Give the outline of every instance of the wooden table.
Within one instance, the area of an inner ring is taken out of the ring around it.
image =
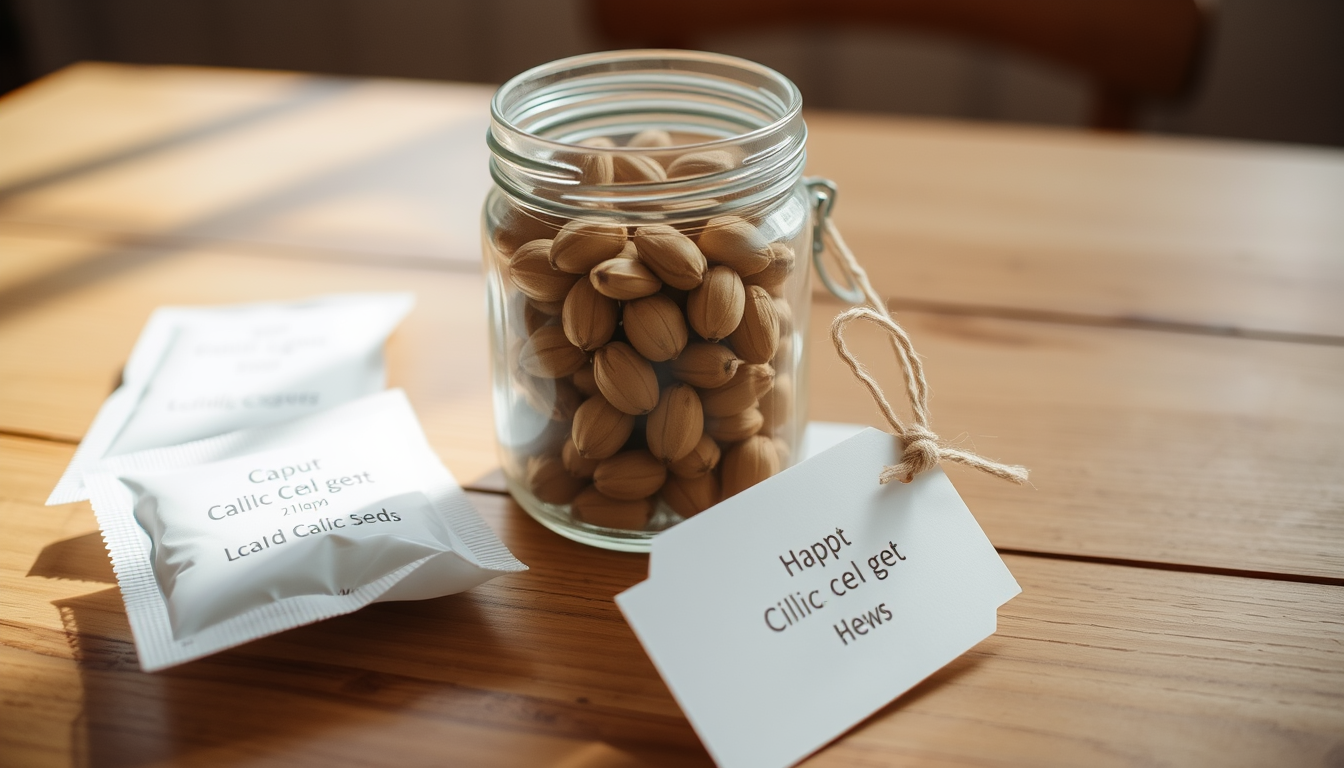
[[[82,64],[0,102],[0,765],[706,765],[709,759],[611,599],[646,575],[646,557],[587,549],[543,530],[502,493],[493,445],[476,215],[486,186],[487,87]],[[1033,487],[1019,489],[955,467],[948,471],[1025,590],[1001,610],[998,633],[811,759],[807,765],[1344,765],[1344,153],[1323,150],[1105,135],[812,113],[810,172],[839,182],[838,221],[927,360],[936,429],[992,456],[1032,467]],[[491,525],[531,570],[443,600],[379,605],[153,675],[139,672],[124,610],[88,504],[42,507],[154,306],[303,297],[348,289],[415,290],[420,303],[389,344],[390,383],[406,388],[435,447]],[[879,415],[829,350],[825,327],[841,304],[818,293],[814,313],[811,418],[880,424]],[[858,335],[858,351],[887,382],[897,375],[877,336]]]

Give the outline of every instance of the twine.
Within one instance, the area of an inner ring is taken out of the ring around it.
[[[833,221],[828,217],[823,222],[823,231],[834,247],[833,251],[851,283],[863,293],[868,305],[851,308],[837,316],[832,324],[831,335],[836,351],[847,364],[856,378],[866,387],[896,435],[905,445],[900,463],[883,468],[878,481],[884,485],[894,479],[908,484],[915,475],[933,467],[945,460],[960,463],[999,478],[1023,485],[1027,480],[1028,470],[1024,467],[998,463],[944,443],[929,427],[928,388],[921,362],[908,335],[892,317],[853,253],[845,243]],[[845,328],[854,320],[866,320],[884,329],[901,366],[913,414],[913,423],[907,424],[900,419],[878,384],[850,351],[844,339]]]

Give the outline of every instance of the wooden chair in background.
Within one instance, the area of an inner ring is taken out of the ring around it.
[[[742,32],[780,27],[857,26],[923,30],[1017,50],[1082,72],[1094,84],[1090,124],[1095,129],[1132,130],[1138,103],[1145,99],[1171,99],[1187,93],[1193,83],[1211,21],[1211,11],[1201,0],[679,0],[669,3],[650,4],[619,0],[590,0],[598,32],[617,45],[694,49],[705,34]]]

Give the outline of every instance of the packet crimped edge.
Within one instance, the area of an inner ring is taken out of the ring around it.
[[[87,476],[105,546],[109,552],[135,640],[141,670],[151,673],[285,630],[356,611],[382,597],[434,558],[454,553],[482,570],[481,578],[466,590],[501,575],[526,570],[472,507],[459,483],[433,452],[402,390],[393,388],[300,419],[241,430],[193,442],[109,458],[91,468]],[[134,518],[134,497],[116,473],[178,469],[338,435],[360,421],[383,413],[390,407],[407,417],[406,432],[417,436],[416,447],[435,460],[426,463],[433,475],[424,485],[433,485],[432,504],[453,536],[461,540],[467,551],[438,553],[417,560],[343,595],[307,595],[285,598],[241,613],[179,640],[173,636],[166,601],[153,571],[149,536]]]
[[[385,302],[388,313],[388,329],[381,346],[415,305],[415,295],[407,292],[329,294],[291,301],[258,302],[224,305],[186,306],[162,306],[153,311],[141,332],[122,371],[122,382],[105,400],[44,505],[51,506],[86,500],[90,497],[84,481],[84,474],[89,467],[106,458],[105,454],[133,416],[184,322],[213,315],[224,315],[266,308],[297,307],[358,301]],[[382,374],[379,378],[385,383],[385,361],[380,354]]]

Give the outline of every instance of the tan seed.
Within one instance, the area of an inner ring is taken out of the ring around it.
[[[616,408],[628,414],[641,415],[649,413],[657,403],[659,394],[657,378],[652,365],[629,345],[622,342],[611,342],[596,351],[593,358],[596,383],[603,396]]]
[[[567,273],[583,275],[602,262],[620,255],[628,241],[625,226],[609,221],[576,219],[567,223],[555,236],[549,252],[550,263],[553,268]]]
[[[603,494],[614,499],[630,501],[646,498],[656,493],[666,480],[667,468],[647,450],[638,449],[618,453],[599,462],[593,477],[593,484]]]
[[[589,280],[578,280],[570,290],[565,300],[562,312],[562,326],[567,339],[577,347],[585,351],[592,351],[607,343],[612,338],[617,326],[618,306],[616,301],[599,293]]]
[[[495,247],[506,260],[521,246],[530,241],[552,238],[561,225],[557,221],[507,204],[494,224],[492,240]]]
[[[628,143],[628,147],[653,148],[669,147],[673,146],[673,139],[667,131],[659,129],[645,129],[636,134]]]
[[[709,261],[729,266],[743,277],[758,273],[763,270],[771,263],[772,255],[769,244],[755,226],[738,216],[722,216],[710,219],[697,241],[698,246]]]
[[[623,255],[595,266],[589,276],[595,288],[604,295],[617,300],[628,301],[657,293],[662,286],[661,280],[643,263],[633,258],[629,258]]]
[[[549,252],[552,240],[533,240],[519,247],[514,253],[509,262],[509,276],[522,293],[539,302],[552,302],[563,301],[569,290],[577,280],[577,276],[561,272],[552,268],[549,261]]]
[[[641,530],[646,526],[653,510],[653,501],[647,498],[635,501],[626,501],[613,499],[603,494],[594,487],[590,486],[579,493],[572,503],[572,509],[576,518],[582,522],[599,527],[622,530]]]
[[[791,335],[793,331],[793,313],[792,304],[784,299],[779,297],[772,297],[779,326],[779,331],[781,339],[785,338]]]
[[[769,437],[755,436],[729,448],[724,455],[722,470],[722,490],[724,499],[730,497],[778,473],[780,469],[779,459],[773,443]]]
[[[674,475],[684,478],[698,477],[711,472],[719,464],[721,453],[719,446],[710,436],[702,434],[700,439],[692,450],[684,456],[668,465],[669,471]]]
[[[613,157],[613,169],[615,181],[619,183],[653,183],[667,181],[667,175],[662,165],[655,159],[646,155],[638,154],[618,154]]]
[[[519,365],[524,371],[535,376],[550,378],[559,378],[570,375],[583,366],[588,357],[587,353],[571,344],[560,326],[548,325],[538,329],[524,343],[519,353]]]
[[[585,398],[595,396],[600,392],[597,387],[592,362],[588,361],[573,374],[572,379],[574,386]]]
[[[794,258],[792,250],[784,243],[770,243],[771,260],[768,265],[761,271],[743,278],[744,285],[758,285],[764,288],[773,296],[782,296],[784,287],[788,278],[792,273],[794,266]]]
[[[727,171],[737,166],[737,158],[730,152],[723,150],[708,150],[699,152],[689,153],[680,156],[669,165],[667,171],[669,178],[683,178],[700,176]]]
[[[523,339],[527,338],[540,327],[553,322],[554,318],[541,310],[534,302],[519,291],[511,291],[508,298],[506,322],[516,335]]]
[[[746,291],[746,299],[742,321],[728,339],[734,350],[740,358],[749,363],[765,363],[774,358],[779,342],[779,323],[774,302],[768,292],[760,286],[747,286]]]
[[[517,377],[525,399],[533,409],[555,421],[567,422],[573,418],[575,412],[584,398],[568,379],[539,377],[520,371]]]
[[[719,480],[714,473],[707,473],[693,478],[677,477],[669,477],[660,492],[661,497],[676,513],[684,518],[689,518],[716,504],[720,500],[721,492]]]
[[[582,403],[575,413],[571,436],[579,455],[588,459],[604,459],[618,452],[633,432],[635,418],[616,409],[600,395],[595,395]]]
[[[571,434],[566,440],[561,450],[561,460],[566,470],[574,477],[587,480],[592,478],[600,459],[586,458],[580,454]]]
[[[760,398],[759,408],[765,420],[765,428],[773,431],[787,423],[793,418],[794,397],[793,392],[792,377],[785,375],[781,375],[776,377],[770,391]]]
[[[713,388],[722,386],[730,381],[734,376],[742,362],[729,347],[722,344],[703,342],[691,342],[671,364],[671,374],[679,380],[700,388]]]
[[[717,388],[700,390],[702,405],[707,416],[719,418],[729,416],[756,405],[759,399],[769,391],[772,385],[775,373],[773,367],[768,364],[754,364],[740,367],[736,375],[726,384]]]
[[[553,318],[557,318],[561,315],[563,308],[563,299],[555,301],[539,301],[534,299],[530,302],[539,311]]]
[[[567,471],[559,458],[552,456],[531,456],[527,462],[526,479],[529,490],[540,500],[546,503],[560,505],[570,503],[586,485],[585,480],[573,476]]]
[[[578,153],[578,164],[580,171],[580,182],[589,185],[602,185],[611,184],[614,180],[614,170],[612,157],[609,153],[601,152],[593,153]],[[611,140],[604,137],[597,137],[579,142],[582,146],[600,149],[607,149],[614,148],[615,144]]]
[[[705,418],[704,432],[723,444],[741,441],[753,436],[760,432],[764,421],[759,409],[751,407],[725,417]]]
[[[707,268],[706,259],[691,239],[669,225],[651,225],[637,228],[633,237],[640,260],[664,282],[676,288],[688,290],[700,284]]]
[[[626,303],[622,311],[622,325],[629,343],[644,357],[653,362],[663,362],[677,357],[687,344],[688,334],[683,314],[675,302],[663,295],[656,294]]]
[[[742,318],[745,302],[745,289],[737,272],[726,266],[716,266],[707,270],[703,283],[690,291],[687,298],[686,313],[691,327],[708,341],[715,342],[725,338],[736,329]]]
[[[668,463],[676,462],[695,450],[702,437],[704,424],[703,412],[698,395],[692,387],[683,383],[676,383],[669,386],[661,393],[657,405],[650,414],[646,426],[646,435],[649,451],[657,458]]]

